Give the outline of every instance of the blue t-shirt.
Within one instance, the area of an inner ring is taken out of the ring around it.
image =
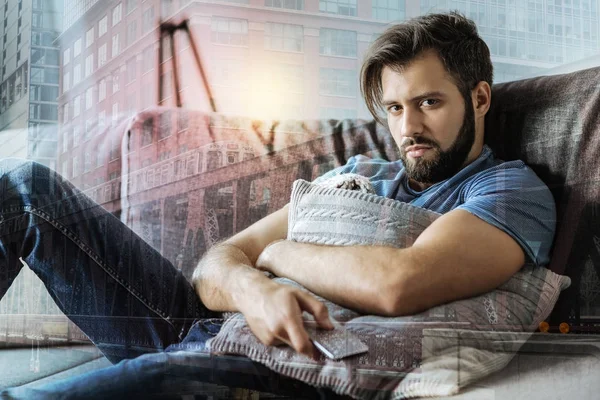
[[[526,261],[541,266],[548,265],[556,226],[556,212],[554,199],[548,188],[536,174],[520,160],[506,162],[495,158],[491,149],[485,144],[482,151],[477,159],[449,179],[439,182],[420,192],[410,188],[402,161],[391,162],[381,159],[371,159],[362,155],[351,157],[346,165],[328,172],[315,180],[315,182],[337,175],[347,173],[355,173],[369,178],[376,192],[380,196],[391,198],[444,214],[455,209],[463,209],[506,232],[520,244],[526,255]]]

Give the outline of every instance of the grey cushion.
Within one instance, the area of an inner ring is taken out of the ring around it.
[[[261,344],[251,332],[241,314],[235,314],[226,321],[221,332],[209,344],[212,351],[246,355],[280,373],[316,386],[328,387],[339,393],[359,398],[370,398],[383,393],[385,397],[398,398],[455,394],[461,388],[505,366],[517,350],[514,344],[515,339],[525,339],[549,314],[561,290],[568,286],[570,280],[546,269],[527,265],[496,290],[487,294],[442,305],[413,316],[392,318],[363,315],[320,298],[327,305],[331,317],[345,325],[347,329],[359,335],[370,348],[368,353],[338,361],[322,358],[316,362],[297,354],[290,347],[267,347]],[[381,244],[399,247],[410,246],[421,232],[440,215],[408,204],[366,193],[321,187],[301,180],[294,183],[289,214],[288,239],[318,244],[353,245]],[[281,283],[302,287],[289,279],[275,278]]]

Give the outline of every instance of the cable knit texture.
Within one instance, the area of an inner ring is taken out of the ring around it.
[[[315,386],[328,387],[337,393],[365,399],[396,399],[452,395],[458,393],[461,388],[506,366],[520,346],[550,313],[561,291],[570,285],[570,279],[556,274],[547,269],[527,265],[497,289],[487,294],[442,305],[413,316],[390,318],[372,315],[363,315],[317,296],[328,308],[331,317],[361,338],[369,347],[369,352],[337,361],[322,357],[316,361],[298,354],[288,346],[268,347],[259,342],[240,313],[229,314],[221,332],[207,344],[212,352],[241,354],[261,363],[275,371]],[[400,248],[410,246],[422,231],[441,215],[412,205],[372,194],[360,178],[349,176],[314,184],[301,180],[294,182],[289,211],[288,240],[325,245],[386,245]],[[297,283],[285,278],[274,278],[278,282],[307,290]],[[306,324],[314,323],[312,316],[304,313]],[[348,190],[341,187],[359,189]]]

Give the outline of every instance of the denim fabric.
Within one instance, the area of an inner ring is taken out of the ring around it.
[[[0,297],[4,295],[22,267],[21,257],[43,282],[57,305],[91,340],[112,363],[167,349],[203,349],[205,340],[215,335],[220,325],[216,322],[221,315],[204,307],[190,284],[172,264],[107,210],[97,204],[54,171],[38,163],[19,159],[0,159]],[[193,334],[181,344],[193,325]]]

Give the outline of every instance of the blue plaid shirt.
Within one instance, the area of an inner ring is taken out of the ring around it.
[[[315,182],[345,173],[355,173],[369,178],[377,194],[441,213],[456,209],[463,209],[506,232],[520,244],[525,252],[527,262],[532,262],[539,266],[546,266],[550,260],[550,252],[556,228],[556,211],[554,199],[549,189],[535,173],[520,160],[506,162],[495,158],[491,149],[485,144],[479,157],[452,177],[419,192],[409,187],[402,161],[391,162],[381,159],[371,159],[362,155],[351,157],[345,165],[328,172],[315,180]]]

